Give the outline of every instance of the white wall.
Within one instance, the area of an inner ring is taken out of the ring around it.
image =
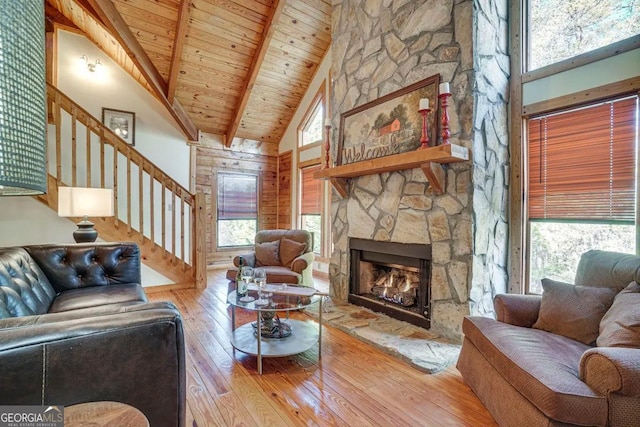
[[[173,118],[162,104],[86,38],[80,35],[64,31],[58,31],[58,66],[57,87],[96,118],[101,121],[103,107],[128,111],[135,113],[135,148],[185,188],[190,188],[190,149]],[[138,219],[140,215],[139,177],[137,165],[131,167],[131,195],[127,195],[127,164],[124,155],[120,154],[118,162],[118,218],[127,222],[127,200],[132,200],[131,213],[133,229],[140,230]],[[181,257],[180,233],[181,229],[179,222],[181,217],[179,199],[172,201],[168,189],[166,193],[165,234],[165,248],[171,249],[173,245],[172,210],[176,208],[176,254]],[[62,118],[62,148],[63,182],[71,186],[71,117],[63,111]],[[151,200],[148,174],[143,173],[142,210],[145,236],[151,237]],[[154,188],[154,236],[157,244],[162,244],[161,185],[156,181]],[[99,181],[100,164],[98,138],[94,134],[92,153],[92,186],[96,186]],[[105,147],[105,187],[113,189],[113,149]],[[49,172],[56,174],[55,136],[50,125],[49,140]],[[85,159],[86,147],[84,126],[80,125],[77,132],[77,159]],[[188,210],[186,206],[185,211],[185,260],[190,262],[190,228]],[[87,186],[85,163],[77,162],[78,186]],[[90,72],[84,62],[79,58],[85,54],[92,63],[98,58],[103,65],[95,72]]]
[[[588,64],[550,76],[523,84],[523,106],[578,92],[620,81],[640,75],[640,49],[636,49],[618,55]]]
[[[74,243],[72,234],[77,228],[73,222],[66,218],[59,217],[56,213],[42,203],[28,196],[0,198],[0,247],[18,246],[38,244],[57,243]],[[174,283],[169,278],[142,264],[141,274],[143,287]]]
[[[190,151],[185,138],[173,118],[162,104],[92,43],[83,36],[60,30],[58,34],[58,68],[57,87],[73,100],[97,118],[101,118],[103,107],[135,112],[136,116],[136,129],[135,148],[157,165],[185,188],[189,188],[189,171]],[[79,59],[82,54],[86,54],[91,62],[99,58],[103,65],[98,73],[90,73]]]

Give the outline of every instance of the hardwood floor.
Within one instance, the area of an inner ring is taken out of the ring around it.
[[[209,271],[207,290],[180,290],[150,293],[149,298],[154,301],[171,300],[179,307],[184,319],[187,354],[187,426],[202,427],[219,426],[489,426],[496,425],[487,411],[463,381],[454,366],[438,374],[428,375],[334,328],[325,325],[323,331],[322,358],[318,359],[317,346],[302,354],[288,357],[263,359],[263,376],[258,375],[256,358],[233,350],[229,342],[231,327],[231,310],[226,303],[227,283],[222,270]],[[254,315],[238,309],[236,319],[238,325],[254,320]],[[303,313],[295,313],[291,316],[300,319],[310,319]]]

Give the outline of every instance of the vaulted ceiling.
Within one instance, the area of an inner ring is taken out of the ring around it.
[[[197,140],[197,131],[223,135],[227,146],[236,137],[275,143],[279,142],[331,41],[331,0],[47,0],[47,16],[50,21],[67,27],[71,26],[84,34],[165,105],[190,140]]]

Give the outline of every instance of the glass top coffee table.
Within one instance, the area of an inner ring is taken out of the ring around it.
[[[258,373],[262,375],[262,357],[281,357],[301,353],[309,349],[317,342],[318,346],[318,358],[321,353],[322,313],[322,303],[325,295],[312,288],[277,284],[267,284],[264,291],[269,295],[269,305],[256,305],[255,301],[247,302],[240,302],[236,291],[229,293],[227,301],[232,307],[232,329],[231,344],[235,349],[244,353],[257,356]],[[319,317],[318,324],[308,321],[304,321],[288,318],[288,312],[305,308],[318,302]],[[235,311],[237,307],[243,309],[256,312],[256,322],[251,322],[236,328],[235,321]],[[249,295],[257,297],[257,288],[250,286]],[[277,315],[278,311],[287,313],[286,319],[280,319]]]

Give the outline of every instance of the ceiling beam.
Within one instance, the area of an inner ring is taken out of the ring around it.
[[[177,78],[179,74],[180,64],[181,59],[186,36],[190,11],[190,0],[181,0],[180,5],[173,46],[172,56],[170,66],[167,87],[167,97],[170,102],[174,101],[177,83]]]
[[[45,2],[45,14],[46,22],[53,25],[57,25],[68,31],[80,34],[85,35],[83,31],[72,21],[64,16],[64,15],[48,2]]]
[[[267,20],[259,43],[254,56],[244,85],[244,90],[240,98],[224,138],[224,145],[229,148],[236,134],[254,85],[275,30],[275,25],[279,20],[287,0],[274,0],[270,15]]]
[[[193,141],[198,141],[198,129],[188,116],[184,112],[175,99],[171,103],[167,97],[167,85],[166,83],[120,14],[111,0],[87,0],[88,4],[92,7],[96,15],[105,25],[107,29],[120,44],[150,85],[157,97],[175,119],[182,130],[189,139]]]

